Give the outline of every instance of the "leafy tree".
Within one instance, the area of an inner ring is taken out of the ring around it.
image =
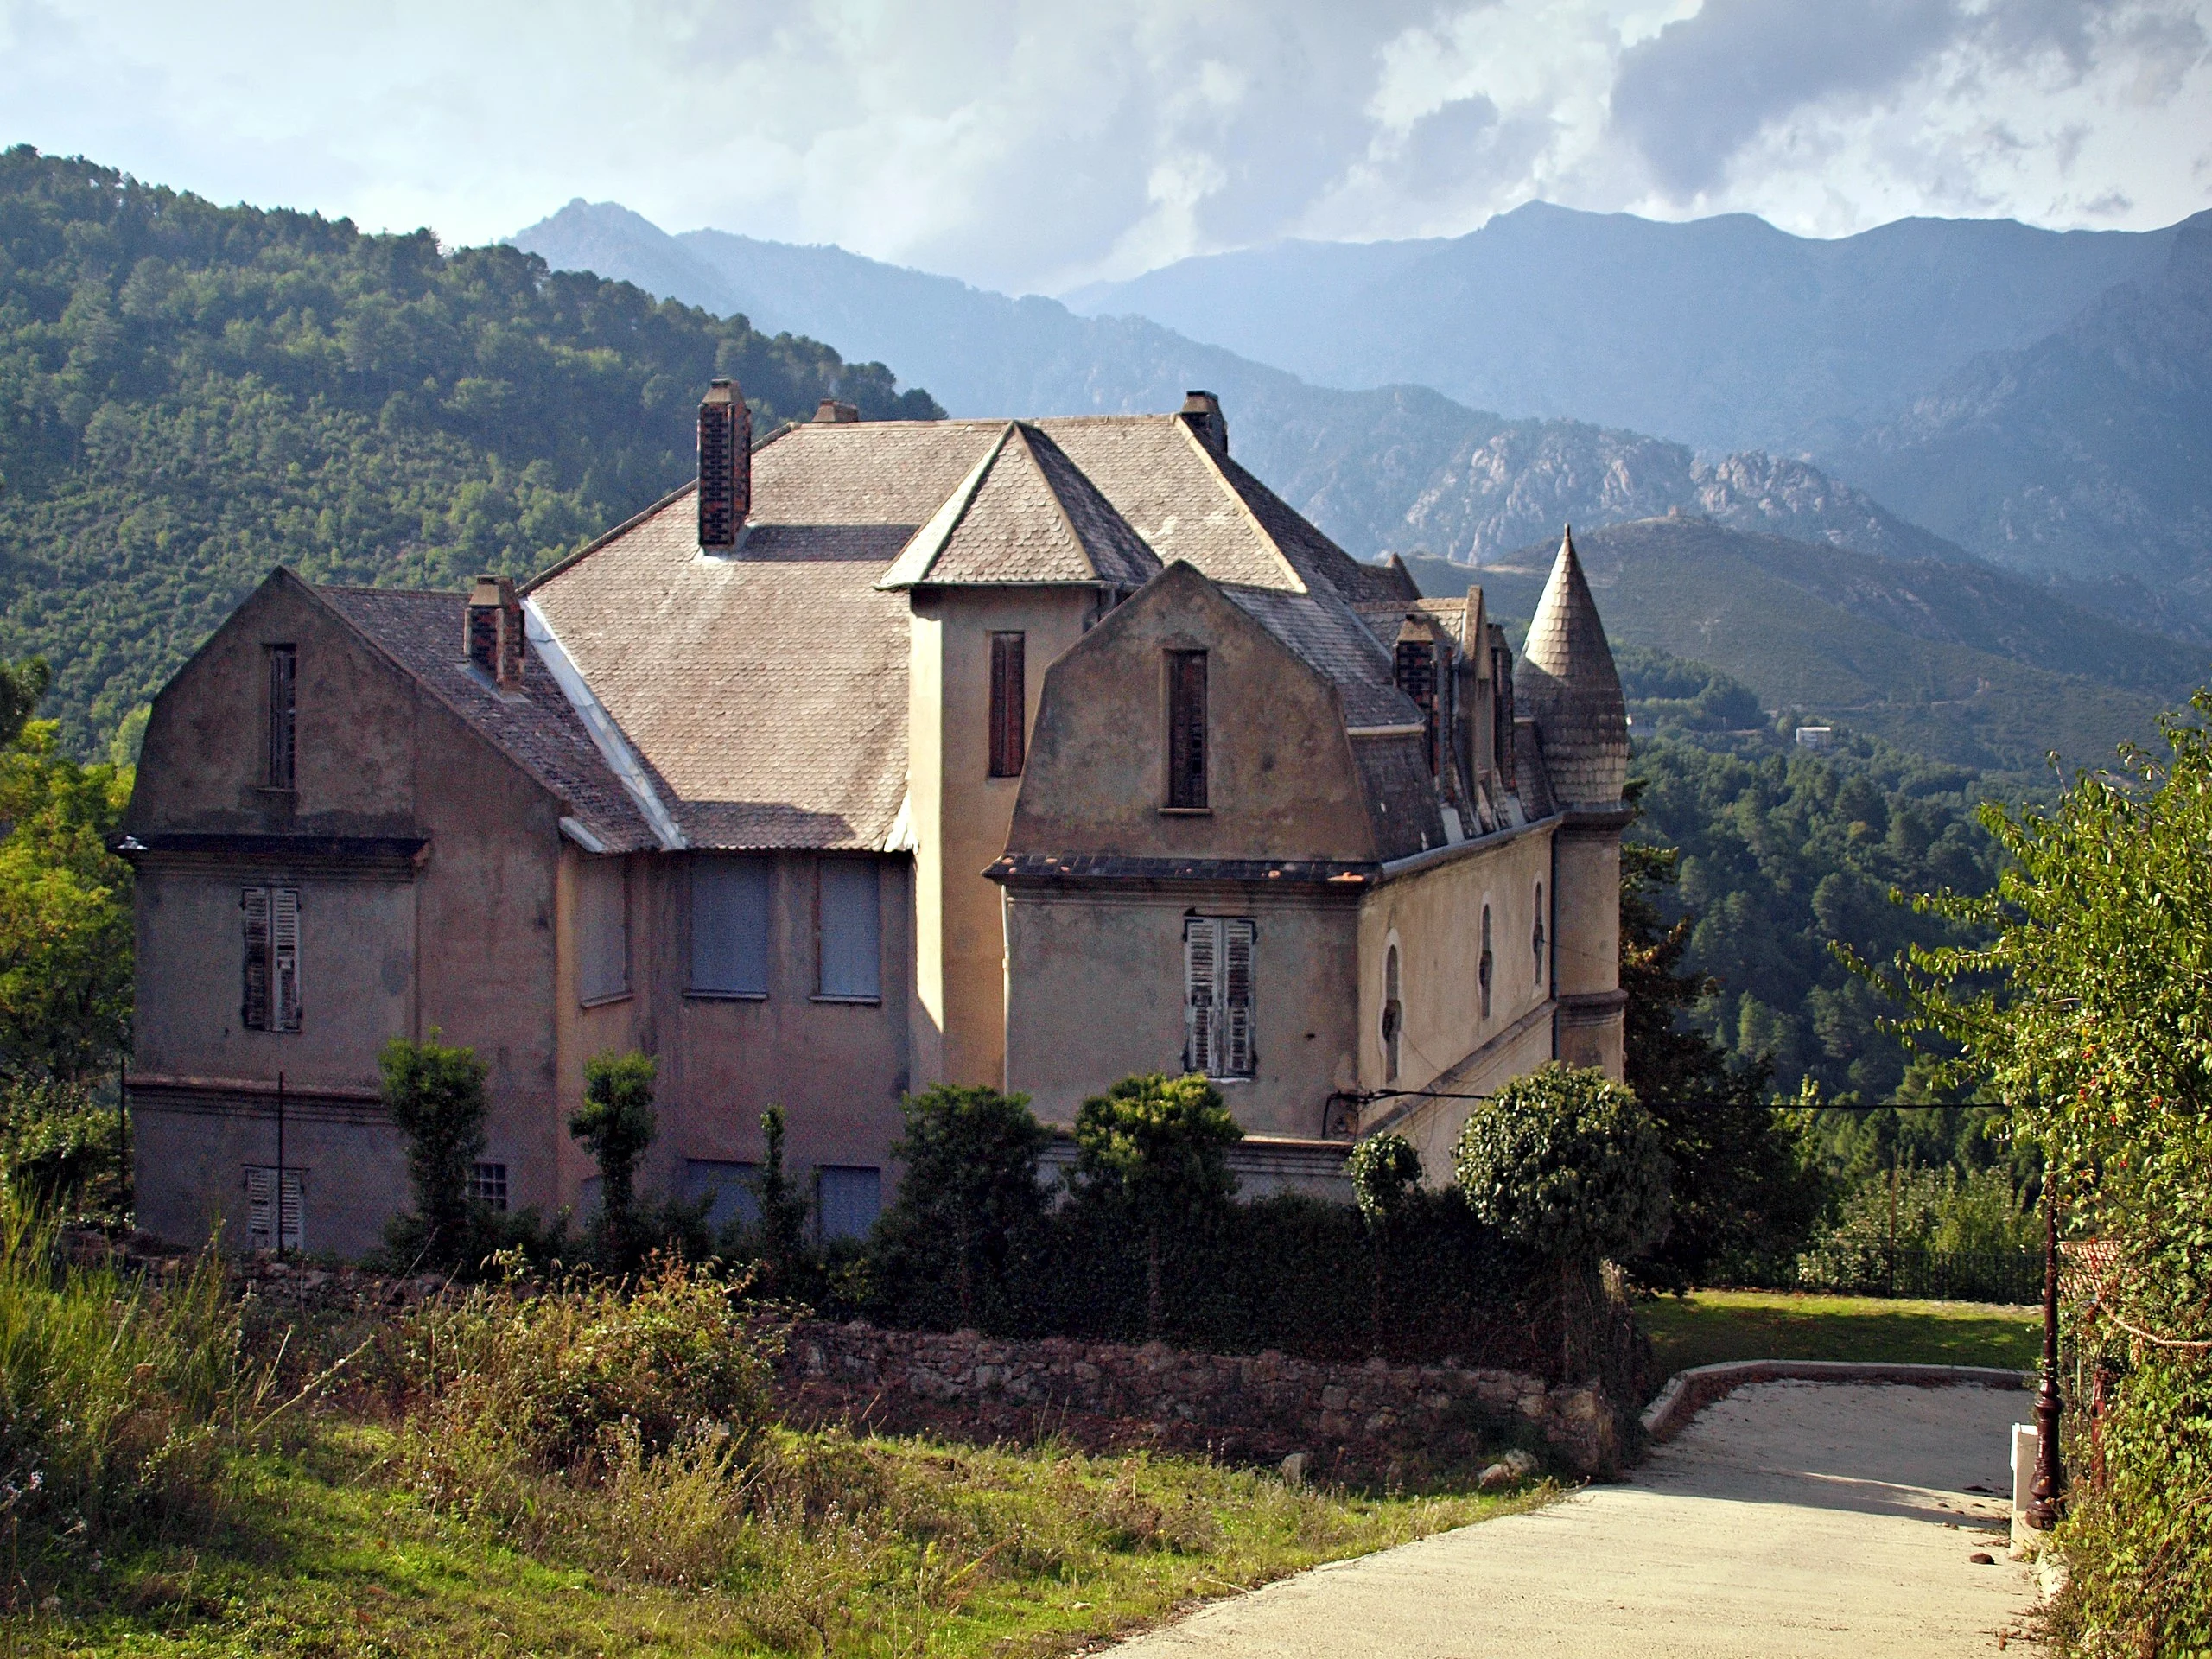
[[[601,1208],[598,1228],[601,1257],[609,1268],[623,1272],[634,1268],[644,1255],[647,1229],[636,1197],[637,1168],[658,1130],[652,1105],[657,1063],[641,1052],[608,1052],[591,1057],[584,1063],[585,1103],[569,1119],[569,1131],[592,1154],[600,1169]]]
[[[2054,1623],[2075,1652],[2188,1652],[2212,1638],[2212,691],[2192,700],[2199,721],[2164,721],[2164,754],[2125,750],[2116,772],[2082,775],[2050,810],[1984,808],[1981,821],[2010,857],[1992,893],[1936,892],[1919,904],[1986,942],[1907,950],[1884,972],[1857,964],[1909,1008],[1903,1027],[1956,1079],[2012,1102],[2015,1130],[2037,1140],[2074,1230],[2109,1239],[2120,1250],[2082,1337],[2085,1354],[2124,1376],[2103,1433],[2109,1479],[2086,1491],[2059,1536],[2073,1571]]]
[[[1659,1128],[1628,1090],[1597,1071],[1553,1064],[1509,1083],[1467,1119],[1453,1152],[1456,1182],[1476,1217],[1553,1264],[1558,1288],[1563,1376],[1573,1374],[1573,1332],[1597,1297],[1599,1266],[1606,1260],[1622,1261],[1649,1249],[1662,1236],[1669,1214],[1668,1163]]]
[[[1625,1014],[1625,1082],[1657,1126],[1672,1173],[1670,1224],[1665,1239],[1634,1263],[1638,1279],[1651,1286],[1679,1290],[1717,1276],[1767,1278],[1784,1270],[1817,1221],[1827,1195],[1825,1179],[1809,1158],[1793,1114],[1777,1109],[1767,1099],[1771,1065],[1767,1057],[1738,1060],[1689,1018],[1697,1006],[1720,988],[1716,979],[1683,968],[1694,916],[1665,921],[1656,899],[1675,879],[1675,850],[1630,841],[1622,846],[1619,976],[1628,997]]]
[[[1030,1111],[1027,1096],[1008,1096],[988,1088],[939,1084],[902,1101],[905,1135],[893,1150],[906,1167],[895,1201],[879,1225],[875,1255],[881,1288],[899,1317],[927,1324],[950,1314],[962,1328],[1006,1329],[1023,1296],[1019,1277],[1046,1212],[1046,1193],[1039,1180],[1038,1160],[1050,1135]]]
[[[378,1054],[383,1104],[408,1141],[407,1161],[416,1205],[412,1215],[396,1218],[389,1236],[393,1252],[440,1268],[462,1267],[472,1236],[471,1177],[486,1146],[486,1068],[471,1048],[442,1046],[435,1029],[422,1043],[394,1037]]]
[[[124,1046],[131,1007],[132,872],[106,848],[130,796],[131,772],[106,765],[82,766],[60,752],[54,723],[28,718],[48,680],[44,663],[36,660],[0,671],[0,729],[14,728],[0,754],[0,1077],[76,1083],[111,1071]]]
[[[1175,1078],[1148,1073],[1125,1078],[1080,1106],[1076,1124],[1077,1181],[1088,1195],[1116,1207],[1129,1217],[1144,1242],[1147,1335],[1157,1339],[1165,1327],[1162,1263],[1163,1244],[1177,1230],[1202,1224],[1222,1211],[1235,1192],[1236,1179],[1227,1166],[1227,1148],[1243,1134],[1211,1081],[1195,1074]]]

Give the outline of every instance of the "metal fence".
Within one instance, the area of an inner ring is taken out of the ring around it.
[[[1831,1246],[1809,1252],[1798,1260],[1793,1288],[1881,1297],[1967,1300],[2018,1305],[2037,1302],[2043,1292],[2044,1262],[2036,1251],[1959,1252],[1875,1246]]]

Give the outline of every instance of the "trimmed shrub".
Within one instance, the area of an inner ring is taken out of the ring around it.
[[[407,1140],[407,1164],[415,1197],[415,1212],[395,1219],[386,1232],[392,1255],[440,1268],[464,1266],[472,1242],[470,1183],[474,1165],[486,1149],[486,1066],[471,1048],[442,1046],[436,1029],[420,1044],[395,1037],[383,1048],[378,1058],[384,1105]]]
[[[569,1131],[592,1155],[601,1169],[601,1213],[594,1224],[594,1243],[603,1265],[614,1272],[628,1271],[644,1258],[649,1229],[636,1198],[636,1169],[658,1132],[652,1104],[657,1064],[641,1052],[609,1052],[591,1057],[585,1063],[585,1103],[569,1120]]]
[[[1162,1252],[1172,1234],[1219,1224],[1236,1185],[1226,1161],[1227,1147],[1243,1134],[1211,1081],[1194,1074],[1172,1079],[1160,1073],[1126,1077],[1080,1107],[1076,1127],[1077,1193],[1092,1206],[1119,1213],[1142,1243],[1145,1267],[1147,1335],[1157,1338],[1166,1327]]]
[[[1046,1212],[1047,1194],[1039,1179],[1039,1157],[1051,1135],[1029,1110],[1027,1096],[1007,1096],[989,1088],[940,1084],[903,1100],[906,1135],[893,1150],[906,1169],[893,1205],[879,1224],[873,1254],[874,1296],[904,1321],[1006,1332],[1018,1322]]]

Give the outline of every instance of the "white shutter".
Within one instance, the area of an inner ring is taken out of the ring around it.
[[[298,1032],[301,1028],[299,895],[296,888],[271,889],[270,924],[273,1001],[270,1027],[279,1032]]]
[[[270,1025],[270,914],[269,889],[263,887],[247,887],[241,891],[244,950],[241,997],[241,1025],[248,1030],[265,1030]]]
[[[275,1169],[265,1166],[248,1166],[245,1172],[248,1207],[248,1242],[251,1251],[266,1251],[274,1248],[272,1202],[275,1183]]]
[[[288,1166],[282,1173],[281,1200],[282,1249],[296,1254],[303,1251],[303,1171]]]
[[[1218,1008],[1218,1074],[1229,1077],[1250,1077],[1255,1070],[1253,1030],[1253,980],[1255,927],[1250,919],[1230,918],[1219,922],[1222,962]]]
[[[1218,928],[1213,918],[1192,917],[1185,920],[1186,1070],[1208,1075],[1216,1071],[1218,1044]]]

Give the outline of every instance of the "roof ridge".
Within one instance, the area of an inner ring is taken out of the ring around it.
[[[966,515],[981,486],[993,470],[1009,435],[1019,423],[1008,420],[1002,424],[998,436],[963,480],[944,500],[931,518],[917,530],[881,577],[874,585],[881,591],[908,588],[922,583]]]
[[[1190,423],[1171,416],[1190,445],[1260,541],[1273,556],[1294,584],[1289,591],[1306,594],[1313,591],[1304,575],[1259,518],[1220,463],[1220,459],[1198,435]]]
[[[695,493],[698,486],[696,475],[644,508],[605,531],[582,548],[559,560],[545,570],[518,586],[518,596],[528,596],[542,586],[647,520],[654,517],[688,493]]]
[[[405,596],[464,600],[468,596],[467,590],[387,587],[372,584],[311,582],[305,584],[317,592]]]

